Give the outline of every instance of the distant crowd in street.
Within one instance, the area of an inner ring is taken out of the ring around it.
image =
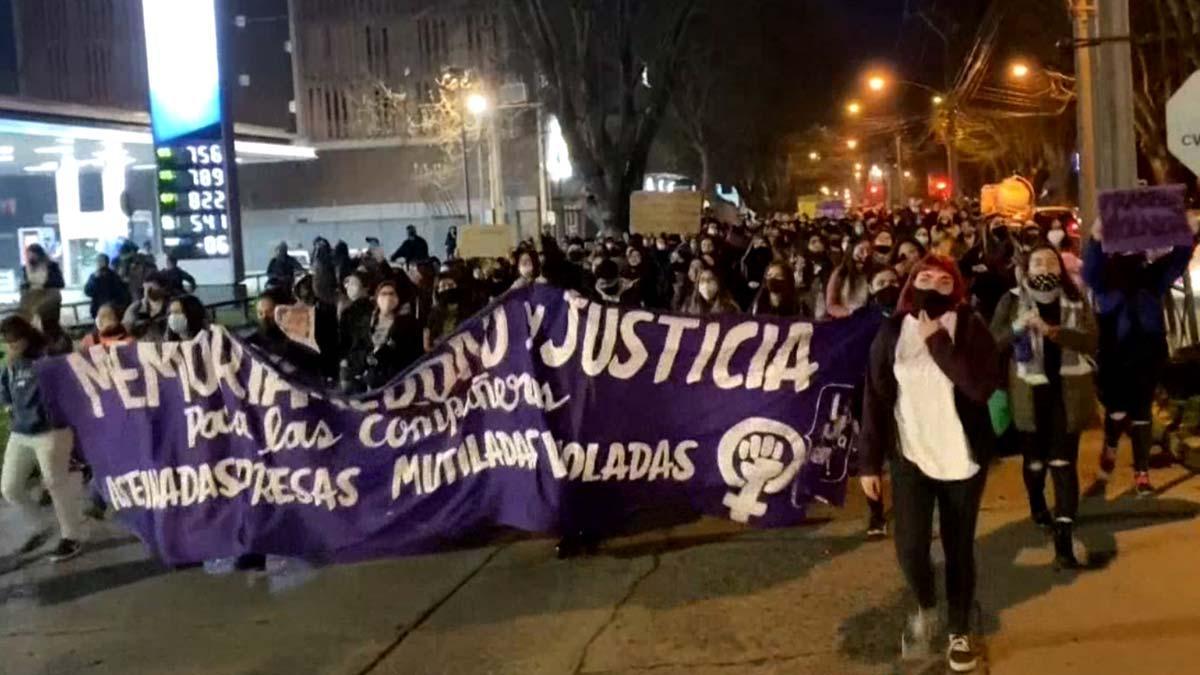
[[[1168,355],[1163,300],[1192,257],[1190,246],[1118,255],[1103,252],[1101,222],[1081,242],[1074,222],[1013,220],[947,204],[928,209],[864,210],[836,218],[791,215],[723,222],[708,214],[693,233],[528,240],[503,259],[456,258],[456,240],[447,236],[445,258],[432,257],[428,243],[409,225],[402,245],[390,257],[375,238],[355,257],[346,242],[315,238],[307,268],[281,242],[267,268],[267,284],[256,304],[257,325],[248,340],[282,367],[353,395],[378,388],[415,362],[479,310],[511,289],[545,282],[605,303],[699,315],[738,313],[822,322],[872,311],[884,320],[870,355],[859,415],[858,453],[862,486],[871,506],[868,537],[887,537],[882,475],[889,466],[897,557],[920,607],[905,627],[904,648],[912,649],[931,638],[936,594],[930,548],[936,508],[945,555],[950,642],[946,655],[953,670],[966,673],[978,659],[968,622],[974,602],[974,532],[989,463],[1006,445],[1020,449],[1032,522],[1052,535],[1058,567],[1079,569],[1072,534],[1081,496],[1077,464],[1081,433],[1092,423],[1098,399],[1103,403],[1105,444],[1098,473],[1105,480],[1114,470],[1122,434],[1132,439],[1135,491],[1150,497],[1151,407]],[[0,383],[0,399],[12,407],[12,430],[4,462],[4,497],[30,507],[26,481],[36,464],[53,500],[63,536],[55,560],[79,554],[80,492],[66,474],[71,464],[71,432],[57,427],[41,407],[30,365],[36,358],[74,349],[58,321],[63,273],[37,244],[26,251],[21,312],[0,323],[9,358]],[[127,242],[114,264],[101,254],[85,287],[95,322],[81,346],[191,339],[206,327],[209,315],[193,293],[197,282],[168,255],[161,271],[150,254]],[[276,321],[277,308],[298,306],[313,312],[313,351],[285,333]],[[588,547],[590,533],[569,533],[560,545],[564,556]],[[1049,480],[1055,496],[1052,509],[1044,492]]]

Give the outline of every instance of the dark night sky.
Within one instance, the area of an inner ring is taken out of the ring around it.
[[[11,0],[0,0],[0,94],[10,93],[11,88],[15,88],[15,81],[7,81],[15,75],[16,64],[15,41],[13,36],[12,13]]]

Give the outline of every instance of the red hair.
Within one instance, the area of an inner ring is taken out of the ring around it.
[[[951,295],[955,309],[965,303],[967,296],[967,286],[955,260],[949,257],[931,253],[921,260],[911,272],[899,299],[896,314],[914,313],[914,304],[915,280],[919,273],[924,270],[935,269],[949,274],[954,282],[954,289]]]

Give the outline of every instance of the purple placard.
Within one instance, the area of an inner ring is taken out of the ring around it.
[[[165,562],[184,563],[254,552],[340,562],[433,551],[500,525],[536,532],[614,531],[637,510],[680,507],[765,528],[799,524],[811,500],[842,503],[857,428],[850,416],[880,317],[867,311],[824,325],[737,315],[694,317],[601,305],[544,285],[512,291],[468,322],[434,351],[380,391],[350,399],[280,373],[272,361],[219,327],[186,343],[141,343],[39,360],[39,381],[50,415],[72,427],[102,495],[124,522]]]
[[[1185,203],[1186,185],[1170,185],[1102,192],[1099,198],[1100,215],[1103,227],[1102,247],[1105,253],[1130,253],[1177,246],[1191,246],[1193,242],[1193,233],[1189,225]]]

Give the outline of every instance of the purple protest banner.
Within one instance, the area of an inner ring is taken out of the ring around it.
[[[384,389],[351,399],[280,374],[271,360],[218,327],[186,343],[140,343],[43,360],[38,375],[51,416],[72,426],[104,497],[120,518],[164,561],[182,563],[256,552],[338,562],[433,551],[497,526],[547,533],[578,529],[611,533],[636,510],[681,507],[766,528],[800,523],[812,499],[842,503],[856,426],[849,416],[879,318],[868,313],[823,325],[739,316],[693,317],[601,305],[541,284],[505,295]]]
[[[1105,253],[1130,253],[1177,246],[1192,246],[1193,234],[1188,221],[1186,206],[1186,187],[1181,184],[1102,192],[1099,198],[1100,216],[1103,228],[1102,247]]]

